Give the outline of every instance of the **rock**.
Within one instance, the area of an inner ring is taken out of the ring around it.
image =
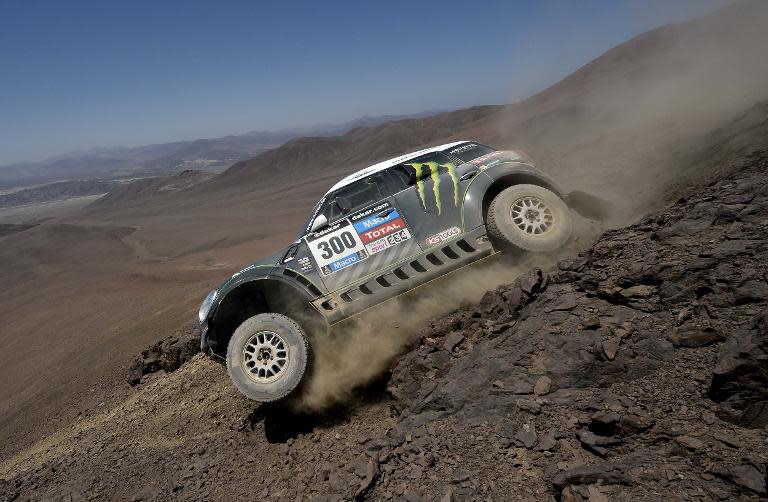
[[[453,475],[450,480],[455,483],[461,483],[475,476],[476,472],[465,469],[460,467],[454,471]]]
[[[500,422],[498,430],[499,430],[498,434],[503,438],[510,439],[514,439],[517,433],[515,426],[509,419],[505,419]]]
[[[730,447],[735,448],[740,448],[740,443],[739,439],[735,436],[730,434],[720,432],[716,432],[712,434],[713,438]]]
[[[734,300],[737,305],[752,303],[764,302],[768,301],[768,284],[764,281],[752,280],[748,280],[740,286],[734,291]]]
[[[448,487],[441,497],[439,502],[455,502],[456,500],[453,489],[450,487]]]
[[[727,402],[735,411],[736,421],[743,425],[751,427],[760,427],[768,425],[768,413],[764,411],[763,402],[768,401],[768,373],[765,369],[768,364],[768,313],[763,313],[753,321],[752,329],[737,331],[720,347],[709,390],[709,396],[717,403]]]
[[[175,334],[149,347],[133,360],[127,371],[126,379],[131,386],[151,381],[150,375],[159,371],[170,372],[174,371],[200,352],[200,341],[195,325],[187,325]]]
[[[516,439],[520,441],[527,449],[531,449],[538,444],[538,437],[532,424],[524,424],[517,434]]]
[[[739,417],[738,424],[742,426],[758,428],[756,427],[764,427],[768,425],[768,400],[752,401]]]
[[[553,434],[547,434],[540,439],[534,449],[536,451],[551,451],[557,448],[558,443]]]
[[[757,466],[751,463],[744,463],[717,468],[712,470],[713,474],[746,491],[762,496],[768,495],[766,488],[766,474],[764,466]]]
[[[582,325],[583,329],[588,330],[595,330],[601,327],[601,322],[599,314],[596,312],[589,312],[582,316]]]
[[[699,450],[705,448],[705,443],[698,439],[687,435],[683,435],[676,438],[677,443],[686,448],[692,450]]]
[[[456,332],[452,332],[446,336],[443,345],[443,347],[446,351],[451,352],[464,340],[464,336],[460,333]]]
[[[611,338],[602,342],[602,347],[603,353],[608,361],[613,361],[615,358],[617,353],[620,346],[620,338]]]
[[[403,499],[407,502],[421,502],[422,500],[421,496],[416,493],[412,491],[408,490],[403,493]]]
[[[527,399],[519,399],[516,403],[517,407],[522,410],[530,413],[534,415],[538,415],[541,411],[541,406],[534,401]]]
[[[619,422],[619,433],[623,436],[635,434],[643,432],[651,428],[655,425],[655,421],[651,418],[630,414],[625,414],[620,417]]]
[[[650,297],[656,292],[656,288],[651,286],[645,285],[638,285],[627,288],[620,291],[620,295],[625,298],[634,299],[642,299]]]
[[[622,444],[622,440],[617,438],[599,436],[587,430],[581,430],[576,433],[577,438],[585,449],[604,458],[607,453],[607,448]]]
[[[551,379],[547,376],[542,376],[538,378],[534,386],[534,393],[538,396],[546,395],[550,392],[552,383]]]
[[[650,359],[654,359],[658,361],[670,361],[673,359],[675,350],[673,345],[665,339],[645,338],[635,342],[632,346],[632,350],[637,354],[643,355]]]
[[[694,348],[707,346],[715,343],[724,341],[725,337],[718,331],[711,327],[699,328],[693,326],[685,328],[681,328],[666,337],[675,347],[685,347]]]
[[[569,485],[589,485],[599,483],[603,485],[630,485],[634,483],[628,473],[630,466],[624,464],[608,463],[579,466],[569,470],[559,472],[552,480],[553,485],[560,490]]]
[[[609,502],[608,497],[600,490],[599,486],[594,485],[590,485],[588,488],[588,492],[589,496],[588,498],[589,502]]]
[[[583,502],[586,500],[580,494],[575,492],[571,487],[565,487],[562,491],[560,495],[560,502]]]
[[[599,435],[607,436],[611,436],[619,432],[619,425],[620,417],[617,413],[606,411],[597,411],[591,418],[591,422],[589,426],[589,430]]]

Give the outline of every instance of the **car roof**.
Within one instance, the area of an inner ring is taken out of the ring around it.
[[[327,191],[326,195],[332,192],[348,185],[364,177],[386,169],[416,157],[429,153],[443,151],[461,144],[473,142],[469,140],[464,140],[432,147],[402,155],[388,160],[383,161],[360,170],[342,179]]]

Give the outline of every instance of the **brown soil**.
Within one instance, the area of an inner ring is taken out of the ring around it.
[[[592,248],[548,271],[534,270],[425,327],[411,350],[393,361],[390,372],[360,391],[354,401],[320,415],[293,412],[290,403],[258,406],[241,397],[228,382],[222,366],[198,354],[173,373],[187,331],[146,351],[138,360],[159,362],[134,390],[122,392],[120,401],[100,406],[78,406],[75,421],[5,461],[0,471],[3,491],[11,499],[208,499],[269,497],[280,500],[436,500],[505,500],[511,495],[520,500],[647,500],[732,499],[766,495],[768,396],[764,366],[768,353],[768,226],[768,151],[750,159],[743,170],[628,228],[605,233]]]

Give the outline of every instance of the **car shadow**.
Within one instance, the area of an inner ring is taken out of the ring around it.
[[[344,422],[361,407],[391,399],[386,389],[390,376],[388,372],[366,385],[357,389],[352,400],[344,403],[340,403],[321,411],[316,411],[303,409],[300,404],[301,394],[291,399],[257,405],[248,415],[245,420],[247,427],[252,431],[256,432],[262,423],[265,437],[269,443],[284,443],[301,435],[308,434],[319,428],[327,428]]]

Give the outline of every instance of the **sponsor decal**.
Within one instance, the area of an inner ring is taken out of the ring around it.
[[[502,162],[507,159],[507,155],[505,152],[497,151],[485,155],[472,160],[471,163],[479,167],[481,171],[483,171],[493,166]]]
[[[456,172],[456,166],[450,162],[442,164],[432,161],[423,163],[405,163],[404,165],[414,168],[416,177],[417,191],[421,205],[426,210],[427,208],[424,181],[428,171],[431,179],[433,183],[432,187],[438,214],[440,216],[442,209],[442,203],[440,195],[440,168],[443,168],[448,174],[451,179],[453,187],[453,200],[456,207],[458,206],[459,196],[459,181]]]
[[[437,245],[454,237],[461,233],[460,227],[454,226],[429,237],[426,240],[426,244],[431,247]]]
[[[375,216],[369,217],[354,224],[354,228],[358,233],[362,234],[372,229],[395,220],[401,219],[399,213],[393,209],[390,213],[383,217]]]
[[[391,207],[391,205],[388,201],[384,201],[384,202],[363,210],[349,217],[352,222],[356,222],[361,219],[371,216],[375,213],[377,213]]]
[[[382,202],[354,214],[320,231],[306,235],[306,240],[311,253],[323,275],[328,275],[356,264],[372,255],[411,238],[405,222],[396,209],[388,202]],[[299,261],[300,265],[304,271],[305,264]],[[312,270],[312,264],[308,263],[309,267],[308,271]]]
[[[366,249],[371,255],[382,251],[411,238],[409,231],[405,228],[404,228],[394,233],[388,235],[382,238],[366,244]]]
[[[318,239],[324,236],[334,232],[340,228],[349,224],[348,220],[342,220],[326,227],[321,230],[311,233],[307,235],[307,240],[310,242]]]
[[[321,270],[326,275],[351,265],[367,257],[364,245],[361,241],[359,236],[349,221],[345,219],[321,231],[308,235],[306,239],[311,252]],[[355,258],[349,259],[350,255]]]
[[[459,147],[455,148],[448,153],[452,154],[456,154],[461,153],[472,150],[478,148],[478,145],[473,143],[469,143]]]
[[[366,251],[360,251],[351,254],[339,259],[332,262],[322,268],[324,274],[326,275],[343,269],[355,264],[360,261],[367,257]]]
[[[314,267],[309,257],[301,257],[297,262],[299,265],[302,271],[303,272],[307,273],[313,271]]]
[[[367,244],[374,240],[376,240],[389,234],[406,227],[405,223],[401,217],[384,224],[359,234],[363,244]]]

